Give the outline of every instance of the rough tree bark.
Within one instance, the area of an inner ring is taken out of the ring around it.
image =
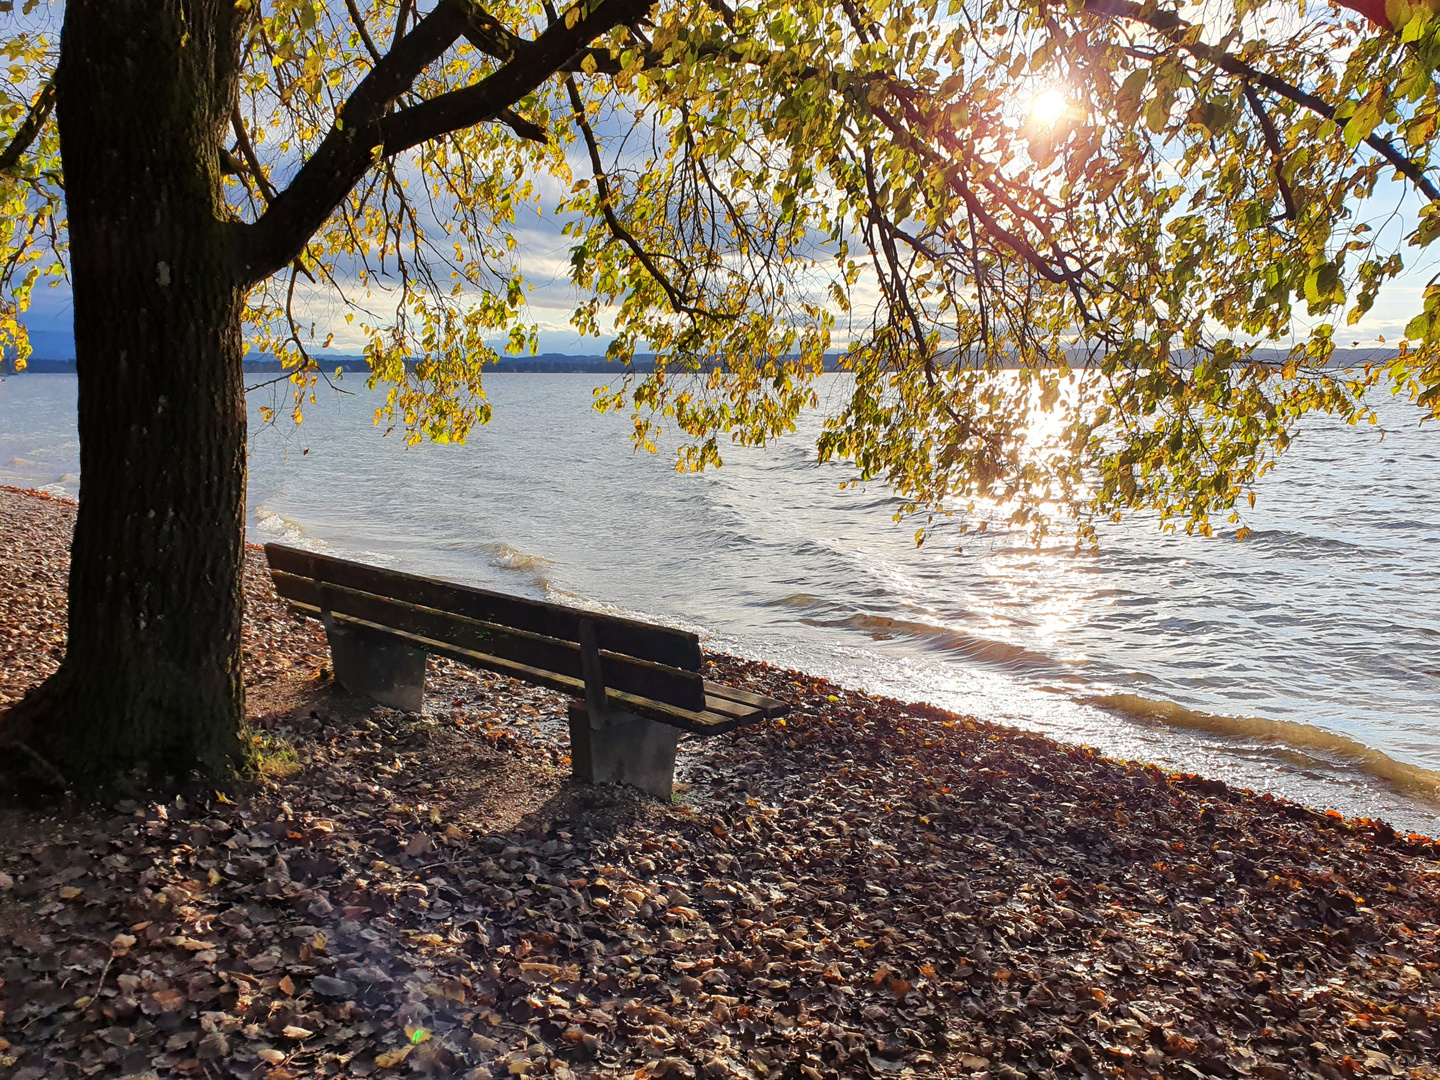
[[[144,764],[155,777],[194,767],[221,771],[238,756],[243,693],[240,653],[246,425],[240,323],[243,296],[222,197],[220,150],[236,95],[240,21],[233,0],[70,0],[65,12],[56,92],[69,222],[78,375],[81,487],[69,582],[69,641],[62,668],[7,717],[5,738],[20,748],[13,760],[35,779],[67,786],[100,783],[124,768]]]

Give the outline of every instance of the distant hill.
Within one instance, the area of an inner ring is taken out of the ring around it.
[[[623,365],[610,362],[602,355],[577,355],[546,353],[535,356],[505,356],[485,370],[503,373],[584,373],[618,375],[626,369]],[[76,370],[74,340],[70,331],[36,330],[31,332],[33,352],[26,373],[72,373]],[[1342,368],[1389,360],[1396,354],[1394,348],[1386,346],[1364,349],[1336,349],[1331,366]],[[363,356],[351,354],[332,354],[322,351],[317,356],[323,370],[368,373],[370,369]],[[279,361],[270,356],[253,356],[246,359],[243,369],[249,373],[279,373],[283,370]],[[633,371],[646,372],[653,370],[653,356],[641,355],[634,358]],[[0,374],[14,374],[12,357],[0,357]],[[825,359],[826,371],[839,370],[839,356],[832,354]],[[1260,354],[1275,360],[1284,355],[1280,349],[1264,349]]]
[[[623,365],[610,362],[600,355],[574,356],[555,352],[536,356],[502,357],[497,364],[487,367],[487,371],[519,373],[585,373],[618,374],[625,370]],[[75,373],[76,365],[73,337],[56,332],[32,332],[33,352],[24,373]],[[321,353],[318,358],[323,370],[368,373],[370,368],[363,356]],[[248,373],[279,373],[284,369],[279,361],[269,356],[253,356],[244,361],[244,371]],[[0,363],[0,374],[14,374],[13,358],[7,354]],[[633,368],[640,371],[650,371],[653,363],[649,357],[639,357]]]

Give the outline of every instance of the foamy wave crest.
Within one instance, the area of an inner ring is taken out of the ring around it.
[[[323,546],[320,542],[308,537],[299,524],[263,507],[256,507],[255,512],[255,522],[253,542],[264,543],[279,541],[293,546],[316,548]]]
[[[801,620],[810,625],[850,629],[863,632],[878,640],[902,637],[916,641],[928,649],[964,656],[968,659],[1014,671],[1054,671],[1062,665],[1052,658],[1019,645],[987,638],[928,623],[858,613],[834,620],[808,619]]]
[[[1198,712],[1171,701],[1159,701],[1132,694],[1117,693],[1081,698],[1082,702],[1130,717],[1171,727],[1243,739],[1261,740],[1281,748],[1336,757],[1367,776],[1387,782],[1398,790],[1440,806],[1440,773],[1397,760],[1352,738],[1299,722]]]

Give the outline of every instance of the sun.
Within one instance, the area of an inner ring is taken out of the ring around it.
[[[1060,89],[1052,87],[1037,94],[1031,99],[1029,111],[1031,120],[1043,126],[1050,126],[1064,117],[1068,111],[1070,104],[1065,95]]]

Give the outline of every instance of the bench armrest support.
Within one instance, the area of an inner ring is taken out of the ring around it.
[[[586,706],[592,728],[599,729],[604,726],[608,707],[608,700],[598,648],[595,623],[589,619],[582,619],[579,625],[579,639],[582,673],[584,681]]]

